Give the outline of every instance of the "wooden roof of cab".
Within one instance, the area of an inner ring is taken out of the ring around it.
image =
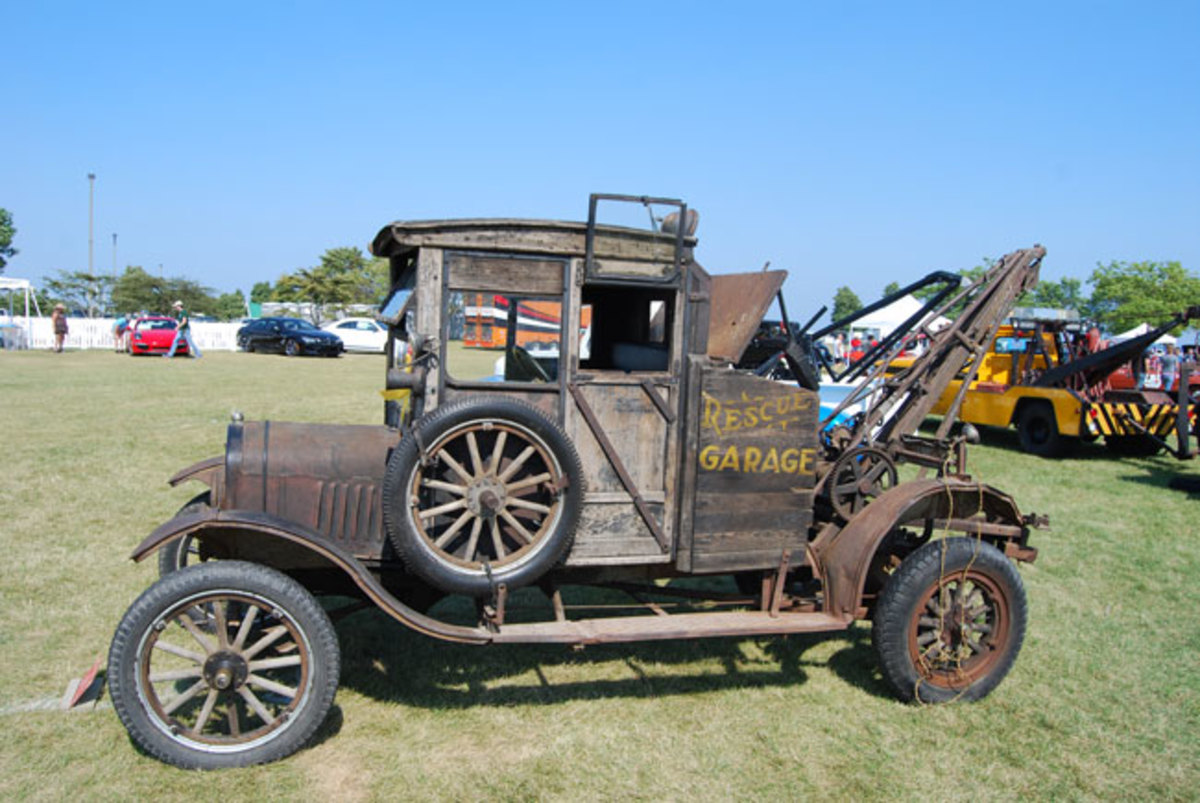
[[[454,219],[423,221],[398,221],[385,226],[372,241],[371,253],[380,257],[398,256],[415,248],[425,247],[580,257],[585,257],[587,224],[582,222],[526,219]],[[594,245],[596,258],[655,262],[673,259],[676,234],[609,225],[597,225]],[[684,258],[689,260],[697,238],[684,237]]]

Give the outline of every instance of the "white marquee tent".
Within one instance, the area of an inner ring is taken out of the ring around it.
[[[25,279],[13,278],[0,276],[0,306],[3,310],[3,314],[6,318],[11,309],[15,320],[19,310],[23,311],[24,327],[22,338],[25,347],[29,346],[32,329],[30,302],[40,318],[41,312],[30,281]],[[23,303],[19,308],[13,304],[16,292],[21,292],[23,296]]]
[[[1153,329],[1149,324],[1143,322],[1137,326],[1131,329],[1113,336],[1111,339],[1114,343],[1124,342],[1148,333]],[[1176,344],[1176,339],[1167,332],[1154,341],[1157,344]]]
[[[888,305],[854,322],[850,328],[852,333],[865,332],[877,334],[883,336],[891,332],[922,308],[923,303],[910,294],[900,298]],[[930,329],[936,331],[950,322],[947,318],[939,316],[931,322]]]

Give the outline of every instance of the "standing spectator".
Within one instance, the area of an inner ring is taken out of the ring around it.
[[[1162,381],[1162,390],[1169,392],[1172,390],[1179,372],[1180,359],[1174,344],[1167,344],[1165,353],[1161,359]]]
[[[190,325],[188,313],[185,309],[181,300],[176,300],[173,305],[173,313],[177,323],[176,333],[169,351],[163,358],[173,358],[181,340],[186,344],[189,355],[194,358],[202,358],[201,354],[190,335]]]
[[[128,330],[130,322],[128,318],[124,315],[120,315],[115,322],[113,330],[114,342],[114,350],[120,352],[125,350],[125,336]]]
[[[1146,359],[1146,352],[1138,354],[1132,361],[1131,367],[1135,380],[1135,387],[1138,391],[1144,389],[1145,381]]]
[[[1160,356],[1156,350],[1151,349],[1146,352],[1146,363],[1145,370],[1144,387],[1155,389],[1162,389],[1162,364]]]
[[[844,365],[846,356],[846,342],[844,333],[839,332],[834,340],[833,349],[833,358],[835,363],[839,368]]]
[[[54,344],[53,351],[57,353],[62,353],[64,349],[64,341],[69,331],[66,315],[66,309],[64,305],[60,303],[55,305],[51,316],[54,335]]]

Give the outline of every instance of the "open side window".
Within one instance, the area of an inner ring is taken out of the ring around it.
[[[663,372],[669,369],[672,355],[676,293],[674,287],[638,287],[592,284],[584,287],[582,292],[583,320],[591,324],[583,330],[580,367],[585,370],[615,370],[629,372]]]

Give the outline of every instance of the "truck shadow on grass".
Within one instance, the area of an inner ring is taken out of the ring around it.
[[[844,681],[874,696],[890,696],[877,672],[867,629],[858,627],[842,632],[763,638],[721,638],[597,645],[578,650],[562,645],[469,646],[442,642],[411,631],[377,611],[352,615],[337,626],[342,648],[342,685],[379,701],[432,708],[460,708],[525,704],[550,704],[589,699],[642,698],[692,694],[734,689],[794,686],[808,681],[810,667],[827,667]],[[844,644],[830,658],[808,659],[805,654],[829,641]]]

